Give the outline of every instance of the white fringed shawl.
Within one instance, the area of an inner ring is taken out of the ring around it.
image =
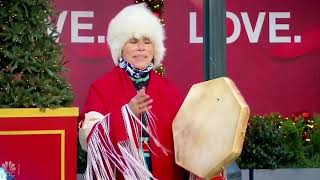
[[[159,142],[155,129],[155,116],[149,111],[144,114],[148,120],[148,126],[146,127],[139,118],[134,115],[126,103],[121,109],[127,135],[128,139],[124,141],[117,142],[117,145],[120,151],[120,155],[115,149],[112,143],[109,135],[110,131],[110,113],[104,116],[97,112],[91,112],[87,113],[83,125],[79,131],[79,137],[81,145],[88,152],[87,159],[87,168],[84,176],[86,180],[93,180],[94,176],[98,180],[116,180],[116,168],[120,171],[126,180],[149,180],[149,178],[157,179],[149,172],[144,160],[143,156],[142,141],[141,143],[142,128],[148,133],[150,137],[155,143],[157,147],[161,148],[162,152],[167,155],[169,151]],[[90,132],[91,132],[91,135],[87,141],[87,138]],[[86,139],[88,144],[86,146]]]

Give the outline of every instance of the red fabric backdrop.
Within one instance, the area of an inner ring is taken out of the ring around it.
[[[320,63],[319,59],[320,55],[318,38],[320,30],[319,11],[319,2],[314,0],[304,2],[296,0],[287,0],[279,2],[274,0],[263,0],[258,3],[252,0],[236,1],[228,0],[227,5],[227,66],[228,76],[234,80],[250,106],[253,114],[260,113],[278,112],[289,114],[296,111],[305,110],[313,112],[320,112]],[[61,31],[59,42],[65,45],[65,58],[69,61],[68,66],[71,70],[69,76],[76,95],[75,105],[82,107],[86,98],[89,85],[96,78],[112,68],[112,60],[105,39],[108,23],[113,16],[123,7],[134,2],[130,0],[110,0],[106,1],[98,0],[86,1],[82,0],[72,1],[55,0],[56,9],[60,11],[60,15],[56,22]],[[167,77],[176,84],[183,94],[186,94],[192,84],[203,80],[203,63],[202,32],[203,21],[202,0],[165,0],[164,18],[167,35],[166,47],[168,48],[165,64],[167,71]]]

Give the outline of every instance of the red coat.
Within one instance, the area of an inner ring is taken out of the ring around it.
[[[162,145],[163,145],[173,152],[167,156],[158,148],[157,148],[152,139],[150,143],[151,148],[158,156],[158,157],[152,154],[152,172],[155,177],[161,180],[171,180],[187,179],[188,173],[176,165],[174,159],[174,154],[172,130],[172,122],[182,102],[182,98],[174,86],[151,70],[149,83],[146,89],[146,93],[153,99],[152,108],[151,110],[159,120],[156,123],[158,137]],[[96,111],[104,114],[111,113],[110,118],[110,135],[114,145],[116,147],[116,143],[127,139],[123,119],[121,113],[121,107],[129,102],[131,98],[136,95],[136,90],[131,79],[129,77],[126,72],[118,67],[115,67],[111,72],[106,74],[92,84],[90,88],[89,93],[83,112],[84,113],[91,111]]]

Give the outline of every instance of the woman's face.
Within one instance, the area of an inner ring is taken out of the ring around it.
[[[146,68],[151,62],[153,58],[154,54],[154,46],[150,39],[146,37],[136,38],[133,37],[125,44],[122,50],[122,56],[125,60],[136,68],[141,70]]]

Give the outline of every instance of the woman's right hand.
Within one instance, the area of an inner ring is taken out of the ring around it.
[[[151,110],[152,106],[153,99],[149,98],[151,97],[145,93],[145,89],[144,87],[138,91],[135,97],[132,98],[129,103],[128,102],[129,107],[134,114],[138,117],[140,117],[140,115],[148,110]]]

